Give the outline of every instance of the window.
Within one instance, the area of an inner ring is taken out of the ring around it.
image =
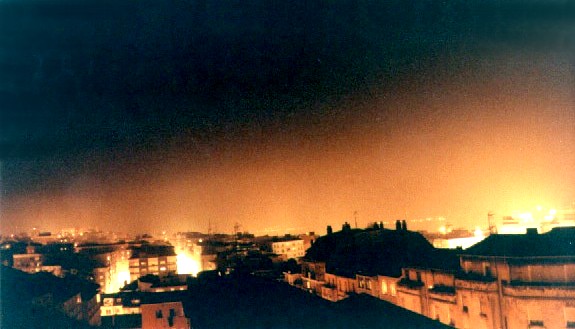
[[[483,317],[487,317],[488,305],[488,300],[485,298],[480,298],[479,303],[480,301],[479,307],[480,305],[480,316]]]
[[[529,309],[528,310],[529,328],[545,327],[544,326],[543,315],[541,309],[536,307],[533,307]]]
[[[484,271],[484,275],[488,277],[492,277],[493,276],[492,274],[491,267],[489,263],[485,262],[484,264],[483,262]]]
[[[392,296],[396,296],[396,286],[393,282],[390,286],[390,291]]]
[[[566,328],[575,328],[575,306],[573,303],[570,305],[568,304],[564,309],[564,315],[566,324]]]
[[[461,296],[462,311],[465,313],[469,313],[469,309],[468,296],[462,295]]]
[[[161,310],[157,310],[156,313],[156,318],[163,318],[163,315]]]
[[[382,281],[381,285],[382,293],[383,294],[387,294],[388,292],[387,282],[386,281]]]
[[[175,315],[175,309],[171,308],[169,311],[169,315],[170,317],[174,317]]]

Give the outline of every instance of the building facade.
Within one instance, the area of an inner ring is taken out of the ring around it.
[[[305,255],[304,240],[302,239],[291,239],[291,240],[271,242],[272,252],[276,254],[282,256],[283,260],[293,259],[297,259],[302,257]]]
[[[555,228],[543,235],[534,230],[528,230],[526,234],[492,235],[459,254],[459,269],[436,268],[428,266],[404,266],[399,277],[358,273],[353,277],[329,273],[324,262],[303,261],[301,277],[287,272],[285,281],[335,302],[344,299],[351,293],[367,294],[457,328],[515,329],[524,328],[575,328],[575,227]]]
[[[150,274],[156,275],[161,277],[177,273],[177,258],[172,246],[143,246],[139,248],[135,248],[129,261],[130,281],[134,281],[143,276]]]
[[[185,315],[183,305],[181,301],[175,301],[173,302],[163,302],[144,304],[141,305],[142,315],[142,329],[158,329],[162,328],[185,329],[190,329],[190,320]]]

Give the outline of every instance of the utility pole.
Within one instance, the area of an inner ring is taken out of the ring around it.
[[[239,229],[240,231],[241,226],[237,221],[234,225],[234,234],[237,238],[239,231],[240,233]]]
[[[211,219],[209,219],[208,228],[208,240],[211,240],[212,230],[211,223]]]

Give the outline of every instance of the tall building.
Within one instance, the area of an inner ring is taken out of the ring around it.
[[[166,276],[169,274],[177,274],[177,258],[173,246],[165,245],[144,245],[133,248],[132,255],[129,260],[130,280],[134,281],[143,276],[150,274],[161,276]]]

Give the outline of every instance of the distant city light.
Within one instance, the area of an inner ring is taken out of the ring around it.
[[[480,227],[476,227],[475,231],[474,232],[474,236],[478,238],[483,237],[484,237],[483,231],[482,231]]]
[[[556,209],[550,209],[549,212],[550,215],[555,216],[557,212]]]

